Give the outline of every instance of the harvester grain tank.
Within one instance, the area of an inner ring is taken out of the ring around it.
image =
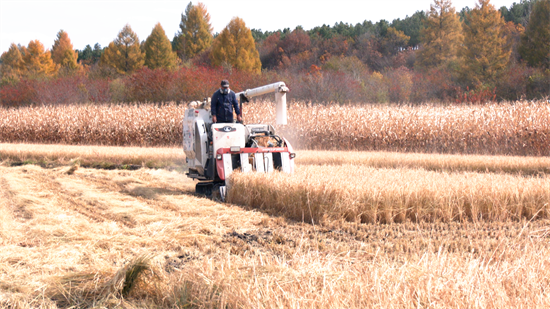
[[[185,117],[183,121],[183,147],[189,169],[187,176],[199,181],[196,185],[196,192],[200,194],[211,195],[219,193],[222,200],[225,199],[229,177],[234,171],[267,173],[277,170],[288,173],[294,173],[294,160],[295,154],[288,140],[276,134],[273,126],[266,124],[220,123],[213,123],[210,111],[206,108],[190,108],[185,111]],[[287,124],[286,105],[286,94],[288,90],[284,82],[279,82],[237,93],[242,111],[242,103],[247,102],[253,97],[269,93],[275,93],[276,109],[276,124]]]

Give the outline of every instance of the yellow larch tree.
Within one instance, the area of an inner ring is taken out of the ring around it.
[[[60,66],[60,70],[64,71],[66,73],[71,73],[78,70],[82,67],[77,63],[78,55],[77,51],[73,49],[72,43],[68,35],[64,30],[60,30],[55,41],[51,51],[53,61]]]
[[[34,40],[29,42],[27,48],[22,48],[22,54],[23,66],[25,74],[29,77],[34,78],[40,78],[53,76],[57,71],[58,67],[53,61],[51,57],[51,53],[49,50],[45,50],[44,45],[38,40]]]
[[[494,84],[509,62],[511,51],[506,49],[507,45],[506,39],[503,31],[504,21],[499,11],[491,4],[489,0],[480,0],[467,19],[468,23],[464,23],[464,40],[463,47],[460,51],[461,59],[461,75],[465,82],[474,86]]]
[[[187,58],[192,58],[206,50],[211,46],[213,39],[212,33],[213,29],[210,20],[210,16],[206,9],[206,6],[200,2],[196,5],[191,5],[186,12],[185,21],[182,15],[182,23],[180,24],[184,53]]]
[[[2,63],[0,67],[1,80],[0,84],[14,82],[18,81],[23,72],[23,62],[21,53],[19,47],[12,42],[9,49],[1,55],[0,59]]]
[[[398,30],[390,26],[387,30],[385,37],[381,41],[384,52],[389,55],[395,55],[399,52],[399,48],[406,46],[411,37],[405,35],[403,31]]]
[[[108,45],[100,59],[100,65],[110,66],[117,70],[118,73],[123,74],[129,74],[143,67],[144,63],[144,55],[141,49],[139,39],[137,35],[127,23],[120,32],[115,40]]]
[[[245,71],[257,73],[261,73],[261,64],[258,52],[250,29],[246,27],[245,23],[241,18],[235,17],[230,22],[215,39],[213,43],[211,58],[213,65],[220,66],[230,67]]]
[[[151,33],[146,40],[144,45],[145,53],[145,65],[151,69],[162,68],[171,68],[175,67],[177,58],[176,53],[172,51],[172,45],[160,23],[157,23],[153,29]]]
[[[418,58],[417,63],[419,67],[426,68],[431,68],[435,67],[446,66],[451,63],[456,62],[457,58],[458,50],[463,41],[462,29],[462,25],[450,0],[434,0],[434,3],[430,5],[430,9],[427,14],[427,18],[423,22],[424,27],[421,31],[421,42],[422,46],[417,53]]]
[[[172,43],[173,45],[173,49],[181,60],[185,60],[187,58],[185,54],[185,37],[184,33],[186,33],[187,25],[187,17],[194,5],[190,1],[186,8],[184,13],[181,14],[181,18],[179,26],[180,30],[176,34]]]

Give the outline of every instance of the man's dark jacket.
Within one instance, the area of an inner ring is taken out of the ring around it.
[[[229,123],[233,123],[233,109],[235,109],[236,114],[240,116],[240,111],[238,103],[236,96],[234,92],[230,90],[228,94],[224,94],[218,89],[213,95],[211,99],[211,111],[212,115],[217,117],[217,122]]]

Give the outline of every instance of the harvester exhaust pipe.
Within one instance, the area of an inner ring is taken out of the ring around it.
[[[272,92],[275,92],[276,110],[276,123],[279,125],[287,125],[287,115],[286,98],[286,94],[289,90],[284,82],[278,82],[272,84],[252,89],[247,90],[236,94],[240,100],[241,114],[242,112],[242,102],[248,102],[250,98],[260,95]]]

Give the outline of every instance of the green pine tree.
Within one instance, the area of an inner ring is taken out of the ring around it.
[[[521,39],[521,43],[519,47],[519,52],[522,58],[528,62],[530,66],[536,67],[538,66],[546,68],[550,68],[550,0],[539,0],[534,6],[530,17],[529,22]]]
[[[84,49],[78,52],[78,58],[77,60],[81,63],[89,65],[90,63],[92,56],[92,49],[90,45],[88,43]]]
[[[94,64],[99,62],[104,51],[104,49],[102,49],[99,43],[94,44],[94,48],[92,54],[92,63]]]

